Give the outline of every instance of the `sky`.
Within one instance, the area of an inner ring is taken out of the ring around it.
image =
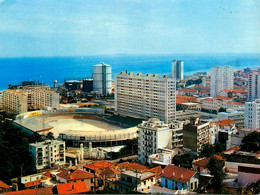
[[[0,0],[0,57],[26,57],[49,56],[75,56],[98,55],[131,54],[165,54],[188,53],[260,53],[260,0],[254,0]]]

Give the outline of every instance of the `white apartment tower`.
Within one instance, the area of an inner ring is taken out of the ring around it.
[[[215,66],[211,68],[211,74],[210,89],[210,93],[211,97],[214,97],[219,95],[219,93],[226,89],[233,89],[234,81],[234,69],[232,66],[226,65],[224,66]]]
[[[161,148],[168,148],[169,146],[170,134],[168,125],[156,118],[151,118],[147,121],[144,121],[140,124],[138,126],[138,160],[143,164],[148,162],[148,157],[152,154],[159,153],[158,149]]]
[[[184,62],[180,60],[173,60],[172,63],[172,78],[175,78],[176,80],[179,79],[183,79],[184,77],[184,69],[183,71],[184,66]]]
[[[65,153],[65,143],[64,141],[52,140],[47,140],[43,142],[39,142],[34,144],[30,144],[29,146],[29,150],[32,154],[33,158],[35,162],[36,168],[37,170],[55,166],[60,165],[64,165],[66,164]]]
[[[260,99],[257,99],[251,102],[246,102],[245,105],[245,114],[244,127],[248,129],[256,130],[260,130]]]
[[[157,74],[151,75],[152,74],[143,75],[140,73],[137,74],[120,72],[122,73],[115,75],[115,111],[119,114],[127,116],[143,118],[151,118],[155,117],[166,122],[169,122],[175,119],[176,105],[176,88],[175,79],[170,78],[166,75],[162,77],[157,76]]]
[[[249,73],[248,88],[248,101],[251,101],[255,99],[259,99],[260,97],[260,77],[259,72],[254,72],[250,74]]]
[[[100,64],[94,65],[93,66],[93,91],[99,92],[103,95],[107,95],[112,93],[112,71],[111,66],[103,63]]]

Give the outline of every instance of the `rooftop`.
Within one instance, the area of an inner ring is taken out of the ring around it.
[[[79,182],[69,183],[60,184],[57,184],[56,186],[58,194],[74,194],[85,193],[89,191],[87,187],[85,182],[83,181]]]
[[[131,171],[129,170],[127,171],[122,172],[122,174],[132,177],[136,178],[136,177],[140,179],[140,180],[144,180],[151,177],[155,176],[155,173],[146,171],[147,172],[137,173],[135,171]]]
[[[161,176],[167,178],[180,181],[182,182],[186,182],[193,177],[196,173],[196,171],[172,165],[168,165],[165,169],[163,169]]]

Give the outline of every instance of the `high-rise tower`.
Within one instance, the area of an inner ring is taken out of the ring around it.
[[[259,72],[254,72],[249,74],[248,87],[248,101],[251,101],[255,99],[260,99],[260,77]]]
[[[172,63],[172,78],[179,79],[183,79],[184,77],[184,72],[183,70],[184,66],[184,62],[180,60],[173,60]]]
[[[234,69],[232,66],[226,65],[224,66],[215,66],[211,68],[211,76],[210,89],[210,93],[211,97],[214,97],[219,95],[219,93],[226,89],[233,89],[234,81]]]
[[[93,91],[97,91],[101,92],[102,95],[107,95],[111,93],[112,91],[112,70],[111,66],[103,63],[95,65],[93,65]]]

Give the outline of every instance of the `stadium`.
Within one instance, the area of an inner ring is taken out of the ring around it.
[[[90,141],[93,147],[101,146],[103,147],[110,146],[123,145],[126,140],[133,139],[137,137],[137,127],[133,127],[129,128],[124,127],[120,124],[106,119],[102,117],[104,114],[104,110],[99,108],[79,108],[73,109],[69,108],[63,109],[47,110],[43,110],[31,112],[24,113],[17,116],[14,122],[15,125],[21,127],[23,131],[27,132],[29,134],[33,134],[36,132],[40,134],[47,134],[52,131],[54,137],[60,140],[64,140],[68,146],[79,147],[82,142],[84,147],[88,147]]]

